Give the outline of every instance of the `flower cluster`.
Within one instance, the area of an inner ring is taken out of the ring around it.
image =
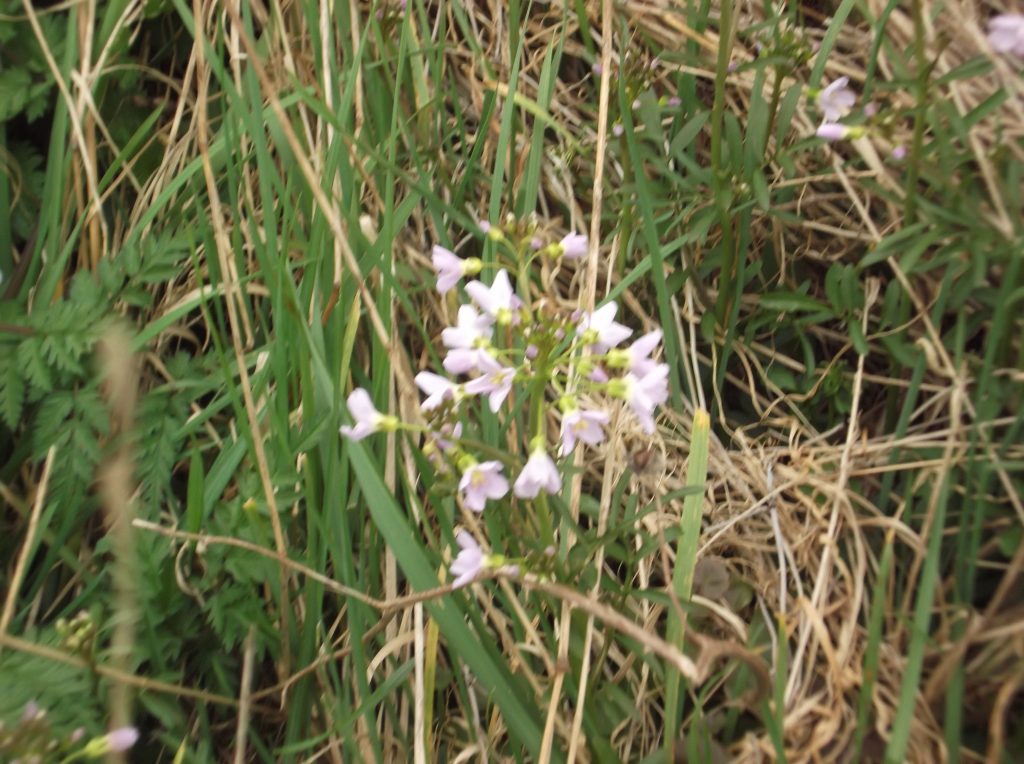
[[[524,278],[533,262],[542,257],[556,261],[580,259],[588,250],[587,238],[574,232],[548,244],[532,230],[515,229],[510,222],[507,230],[482,223],[481,229],[497,246],[499,262],[490,267],[474,257],[462,258],[445,248],[435,247],[431,256],[437,276],[436,289],[445,295],[462,281],[493,267],[496,271],[488,283],[474,278],[463,286],[468,299],[458,307],[455,324],[441,331],[444,374],[423,370],[414,379],[423,396],[421,409],[430,424],[424,429],[378,412],[366,390],[355,389],[347,400],[355,425],[342,427],[343,435],[356,441],[374,432],[398,430],[425,431],[425,451],[459,470],[458,491],[463,507],[477,514],[484,511],[489,502],[504,500],[510,492],[519,500],[533,500],[539,515],[547,514],[546,496],[560,493],[564,481],[556,459],[568,457],[580,443],[595,446],[604,440],[611,415],[591,401],[622,399],[646,434],[655,432],[655,410],[669,398],[668,365],[655,361],[663,334],[657,329],[632,340],[634,330],[617,321],[618,305],[610,300],[592,312],[556,310],[548,299],[533,301]],[[526,456],[480,459],[462,438],[463,427],[471,428],[477,400],[498,416],[510,417],[522,407],[528,414],[528,448]],[[461,550],[451,570],[457,586],[464,585],[482,570],[505,564],[502,557],[484,555],[472,537],[464,532],[457,537]],[[554,403],[561,417],[556,435],[548,432],[548,411]],[[545,543],[552,543],[550,523],[540,522]],[[501,260],[502,254],[520,278],[517,285]],[[510,465],[517,472],[514,482],[505,472]]]
[[[994,17],[990,20],[988,38],[989,43],[996,52],[1003,53],[1008,53],[1024,58],[1024,14],[1002,14]]]
[[[19,720],[9,728],[0,721],[0,760],[29,762],[58,761],[65,762],[100,759],[110,753],[124,752],[134,746],[140,735],[135,727],[121,727],[99,736],[86,740],[86,728],[80,727],[66,735],[59,736],[53,731],[47,710],[33,701],[27,704]]]

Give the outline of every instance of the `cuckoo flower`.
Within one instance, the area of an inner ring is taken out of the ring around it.
[[[818,107],[823,116],[823,121],[827,123],[835,122],[847,114],[856,102],[856,94],[848,87],[849,77],[843,76],[828,85],[818,94],[817,101]]]
[[[609,421],[609,416],[605,412],[574,409],[563,414],[561,429],[561,436],[562,440],[561,453],[564,456],[570,453],[578,440],[591,445],[595,445],[601,442],[605,436],[603,428]]]
[[[515,321],[514,311],[521,307],[521,302],[513,291],[507,270],[502,269],[496,275],[490,288],[477,280],[470,282],[466,287],[466,291],[488,317],[500,325],[509,325]]]
[[[503,366],[488,354],[484,353],[478,357],[478,365],[483,374],[465,384],[465,391],[472,394],[487,394],[489,398],[489,405],[492,412],[497,412],[511,390],[515,375],[515,369]]]
[[[654,330],[637,339],[625,350],[611,349],[608,354],[608,365],[613,368],[625,368],[638,376],[643,376],[655,366],[655,362],[650,357],[651,353],[657,348],[662,338],[662,330]]]
[[[349,411],[356,423],[354,427],[345,425],[340,427],[341,434],[352,441],[359,441],[371,434],[383,430],[393,430],[397,428],[398,420],[394,417],[381,414],[375,408],[368,392],[362,388],[355,388],[347,399],[347,403]]]
[[[559,243],[560,252],[563,257],[570,260],[578,259],[586,255],[588,247],[588,241],[587,236],[575,233],[568,233]]]
[[[520,498],[535,498],[542,487],[549,494],[556,494],[561,489],[561,477],[556,465],[542,446],[534,450],[516,481],[513,488],[515,495]]]
[[[446,378],[431,372],[424,371],[417,374],[414,380],[418,387],[428,396],[421,404],[421,410],[428,411],[436,408],[446,401],[456,399],[459,387]]]
[[[581,318],[578,325],[578,331],[582,338],[584,343],[590,345],[593,351],[597,353],[602,353],[617,345],[626,339],[632,334],[632,330],[614,321],[617,308],[615,301],[610,301],[590,314],[584,313]]]
[[[646,434],[653,434],[655,430],[653,414],[655,408],[666,401],[668,397],[668,366],[664,364],[657,364],[642,377],[630,372],[620,379],[614,380],[609,384],[609,392],[617,397],[625,398]]]
[[[462,259],[446,248],[436,245],[432,248],[432,263],[438,274],[437,285],[437,291],[443,294],[453,289],[464,275],[473,275],[480,272],[482,262],[477,258]]]
[[[989,23],[989,32],[987,38],[993,49],[1000,53],[1010,53],[1019,57],[1024,57],[1024,14],[1001,14],[992,18]]]
[[[507,480],[502,473],[502,464],[497,461],[488,461],[480,463],[471,460],[463,469],[463,474],[458,487],[463,493],[465,505],[470,509],[476,512],[483,512],[487,499],[501,499],[508,491],[509,485]]]
[[[491,335],[491,321],[489,317],[480,314],[470,305],[462,305],[458,310],[457,326],[445,328],[442,332],[442,342],[450,349],[443,362],[444,368],[451,374],[464,374],[479,368],[481,354],[485,355]]]
[[[486,558],[476,540],[466,530],[460,530],[456,537],[460,551],[450,567],[450,574],[455,577],[451,585],[453,589],[459,588],[469,583],[485,569]]]

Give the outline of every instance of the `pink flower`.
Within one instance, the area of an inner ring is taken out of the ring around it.
[[[856,102],[856,94],[847,87],[850,78],[843,76],[826,86],[818,95],[817,100],[818,108],[822,113],[824,122],[828,123],[836,121],[847,114]]]
[[[350,440],[358,441],[377,431],[383,430],[394,429],[397,424],[397,419],[379,413],[376,409],[368,392],[362,388],[355,388],[347,399],[347,405],[350,413],[356,423],[354,427],[342,425],[340,429],[341,434]]]
[[[455,399],[459,387],[446,378],[431,372],[424,371],[417,374],[414,380],[418,387],[428,396],[421,404],[421,410],[428,411],[436,408],[446,401]]]
[[[476,540],[466,530],[460,530],[456,536],[460,551],[450,567],[450,572],[455,578],[451,585],[454,590],[469,583],[485,569],[486,558]]]
[[[668,377],[669,369],[666,364],[656,364],[651,370],[641,377],[630,372],[623,377],[624,389],[623,394],[641,425],[646,434],[653,434],[655,430],[653,415],[655,408],[666,401],[668,397]]]
[[[556,494],[561,488],[561,477],[557,467],[546,451],[542,448],[534,450],[516,481],[513,488],[516,496],[520,498],[535,498],[542,487],[548,494]]]
[[[477,394],[487,394],[489,398],[489,405],[492,412],[497,412],[503,402],[510,392],[515,375],[515,369],[503,366],[488,354],[484,353],[478,357],[478,363],[480,370],[484,372],[482,376],[476,378],[465,384],[466,393]]]
[[[454,426],[449,423],[442,425],[438,431],[431,431],[428,436],[440,451],[446,451],[453,447],[453,443],[449,438],[457,439],[461,437],[463,428],[461,422],[456,422]]]
[[[479,314],[471,305],[462,305],[459,309],[456,327],[448,327],[442,331],[442,343],[450,349],[443,362],[445,370],[453,374],[466,374],[478,368],[481,354],[486,355],[486,349],[489,345],[492,319],[488,316]]]
[[[481,265],[479,259],[475,258],[462,259],[446,248],[436,245],[432,248],[432,263],[438,274],[436,289],[442,294],[446,293],[456,286],[460,279],[465,275],[479,272]]]
[[[513,312],[521,306],[521,302],[512,289],[508,273],[504,268],[497,273],[490,288],[476,279],[465,286],[467,292],[485,314],[501,325],[512,323],[515,317]]]
[[[907,154],[907,150],[905,146],[901,145],[897,145],[892,149],[891,154],[892,159],[897,161],[901,161],[906,158]]]
[[[586,255],[588,247],[588,239],[585,235],[574,233],[570,233],[561,239],[560,245],[563,257],[570,260],[575,260]]]
[[[583,314],[578,325],[578,332],[582,335],[584,343],[589,344],[595,353],[602,353],[624,341],[632,334],[632,330],[614,321],[617,305],[615,301],[610,301],[596,310],[591,314]]]
[[[1024,14],[1002,14],[992,18],[989,23],[988,41],[994,50],[1000,53],[1010,53],[1019,57],[1024,57]]]
[[[463,492],[463,498],[466,506],[477,513],[482,512],[488,499],[499,499],[507,494],[509,486],[508,481],[502,473],[503,467],[499,461],[487,461],[482,463],[474,463],[465,468],[459,484],[459,490]]]
[[[606,412],[574,409],[565,413],[562,418],[561,431],[562,442],[561,451],[562,457],[568,454],[574,449],[577,440],[592,445],[600,443],[606,437],[603,428],[609,421],[609,416]]]

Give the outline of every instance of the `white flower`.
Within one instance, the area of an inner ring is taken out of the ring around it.
[[[617,305],[615,301],[610,301],[590,314],[583,313],[578,326],[578,331],[585,343],[591,345],[595,353],[602,353],[617,345],[626,339],[632,334],[632,330],[614,321]]]
[[[468,508],[476,512],[483,512],[487,499],[501,499],[508,491],[508,481],[502,473],[503,467],[499,461],[489,461],[481,463],[473,463],[465,468],[458,489],[462,491],[465,504]]]
[[[574,409],[563,414],[561,429],[562,440],[561,453],[564,456],[570,453],[578,440],[591,445],[595,445],[601,442],[605,436],[603,428],[609,421],[609,415],[605,412]]]
[[[380,414],[376,409],[368,392],[362,388],[355,388],[347,399],[348,410],[356,423],[354,427],[342,425],[340,431],[342,435],[354,441],[358,441],[377,431],[388,429],[395,429],[397,422],[396,418]]]
[[[465,286],[467,292],[485,314],[501,325],[507,325],[515,320],[515,312],[522,304],[512,289],[508,272],[503,268],[496,275],[490,288],[476,279]]]
[[[835,122],[847,114],[856,102],[856,94],[848,88],[849,78],[844,75],[828,85],[818,94],[817,101],[818,107],[822,114],[824,122]]]
[[[561,476],[554,462],[544,449],[536,449],[531,455],[515,483],[513,489],[516,496],[520,498],[535,498],[542,487],[549,494],[556,494],[561,488]]]
[[[1024,57],[1024,14],[1002,14],[992,18],[989,23],[988,41],[994,50],[1000,53],[1010,53],[1019,57]]]
[[[488,316],[479,314],[471,305],[463,305],[459,308],[457,326],[445,328],[442,332],[442,343],[450,349],[443,362],[444,368],[451,374],[466,374],[480,367],[480,354],[485,354],[490,340],[492,319]]]
[[[489,405],[492,412],[497,412],[503,402],[510,392],[515,375],[515,369],[503,366],[487,353],[482,353],[478,358],[479,369],[484,372],[482,376],[476,378],[465,384],[466,393],[477,394],[487,394],[489,398]]]
[[[625,397],[646,434],[653,434],[655,430],[653,415],[655,408],[666,401],[668,397],[668,377],[669,369],[666,364],[657,364],[643,376],[639,377],[631,372],[626,374],[622,380],[625,384]]]
[[[651,360],[650,355],[656,349],[662,338],[662,333],[660,329],[648,333],[636,340],[626,350],[611,350],[608,354],[608,365],[614,368],[624,368],[638,376],[643,376],[655,366],[655,362]]]
[[[414,380],[418,387],[429,396],[421,403],[421,409],[427,411],[436,408],[446,401],[456,399],[459,387],[446,378],[431,372],[424,371],[417,374]]]
[[[456,536],[460,551],[450,567],[450,572],[455,578],[451,585],[454,590],[469,583],[485,569],[486,558],[476,540],[466,530],[460,530]]]

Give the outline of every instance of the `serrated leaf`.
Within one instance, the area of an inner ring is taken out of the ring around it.
[[[30,97],[31,77],[28,71],[22,68],[12,68],[8,69],[0,69],[0,122],[7,121],[20,113],[28,102]]]
[[[17,428],[21,416],[25,391],[25,383],[24,378],[16,363],[13,363],[11,357],[7,356],[4,361],[0,362],[0,415],[12,431]]]

